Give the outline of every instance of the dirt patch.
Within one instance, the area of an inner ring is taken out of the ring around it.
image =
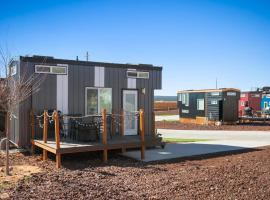
[[[270,131],[270,123],[265,123],[261,122],[255,123],[246,124],[228,125],[215,126],[213,125],[204,125],[188,124],[184,124],[177,121],[157,121],[156,124],[156,128],[162,129],[166,129],[185,130],[224,130],[243,131]]]
[[[50,160],[43,162],[40,160],[40,156],[25,156],[21,154],[16,155],[12,155],[12,163],[37,163],[45,172],[32,175],[28,180],[21,180],[17,183],[15,188],[6,189],[2,192],[8,194],[10,199],[119,199],[270,199],[270,161],[269,156],[270,152],[270,148],[238,154],[211,158],[202,156],[195,160],[175,160],[151,163],[145,163],[121,157],[111,153],[108,164],[102,164],[99,155],[95,156],[89,153],[83,155],[79,154],[71,156],[64,156],[63,161],[63,168],[59,170],[55,170],[55,163]]]
[[[3,189],[7,189],[12,187],[18,182],[22,179],[28,178],[33,174],[35,174],[41,172],[41,170],[40,168],[36,166],[26,165],[14,165],[10,167],[10,176],[6,176],[5,173],[5,168],[4,166],[0,167],[0,192],[2,188]],[[1,196],[0,198],[1,200]]]

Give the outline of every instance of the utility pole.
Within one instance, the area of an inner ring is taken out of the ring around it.
[[[88,61],[89,57],[88,50],[86,53],[86,61]]]
[[[218,82],[217,84],[218,81],[216,77],[216,89],[218,89]]]

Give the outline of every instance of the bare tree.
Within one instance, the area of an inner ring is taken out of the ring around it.
[[[36,74],[28,74],[25,72],[17,72],[17,68],[18,67],[14,66],[15,61],[12,57],[7,48],[4,50],[0,45],[0,76],[2,76],[0,83],[0,110],[6,113],[6,118],[7,118],[5,126],[6,138],[6,175],[10,175],[9,164],[9,154],[10,134],[10,129],[11,125],[10,121],[14,119],[15,121],[17,118],[16,114],[16,110],[21,102],[25,101],[31,94],[38,91],[41,83],[44,79],[44,75],[43,78]]]

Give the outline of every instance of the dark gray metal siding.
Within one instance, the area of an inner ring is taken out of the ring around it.
[[[212,95],[212,92],[207,92],[206,94],[207,110],[207,116],[209,120],[213,120],[216,121],[220,119],[219,101],[223,100],[222,99],[222,94],[223,93],[219,92],[219,95]],[[211,102],[213,101],[217,101],[217,104],[212,104]]]
[[[85,88],[88,87],[94,87],[94,67],[92,66],[69,65],[68,70],[69,68],[68,75],[68,95],[69,99],[68,100],[68,104],[69,114],[79,114],[84,115],[85,113]]]
[[[223,121],[226,122],[236,122],[238,119],[238,109],[240,96],[240,92],[232,91],[225,91],[227,92],[223,92]],[[236,94],[236,96],[228,96],[227,93],[229,92],[235,92]]]
[[[181,117],[186,118],[191,118],[195,119],[197,117],[205,117],[205,109],[203,110],[197,110],[197,99],[203,99],[205,100],[205,93],[203,92],[199,92],[201,93],[188,93],[189,95],[189,105],[187,106],[181,102],[179,104],[179,109],[180,119]],[[190,112],[188,113],[183,113],[182,110],[187,110]],[[206,103],[205,101],[203,102]]]

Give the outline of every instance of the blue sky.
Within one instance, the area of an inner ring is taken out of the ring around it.
[[[177,90],[186,89],[193,89],[214,88],[216,77],[218,81],[218,87],[234,87],[245,90],[270,84],[269,72],[270,66],[270,1],[251,0],[188,0],[184,1],[178,0],[110,0],[74,1],[70,0],[24,1],[0,0],[0,44],[7,45],[13,55],[23,55],[30,54],[49,55],[60,58],[75,59],[78,54],[79,59],[85,59],[85,52],[88,51],[90,55],[90,60],[96,61],[130,63],[146,63],[163,66],[163,89],[155,93],[161,95],[175,95]]]

